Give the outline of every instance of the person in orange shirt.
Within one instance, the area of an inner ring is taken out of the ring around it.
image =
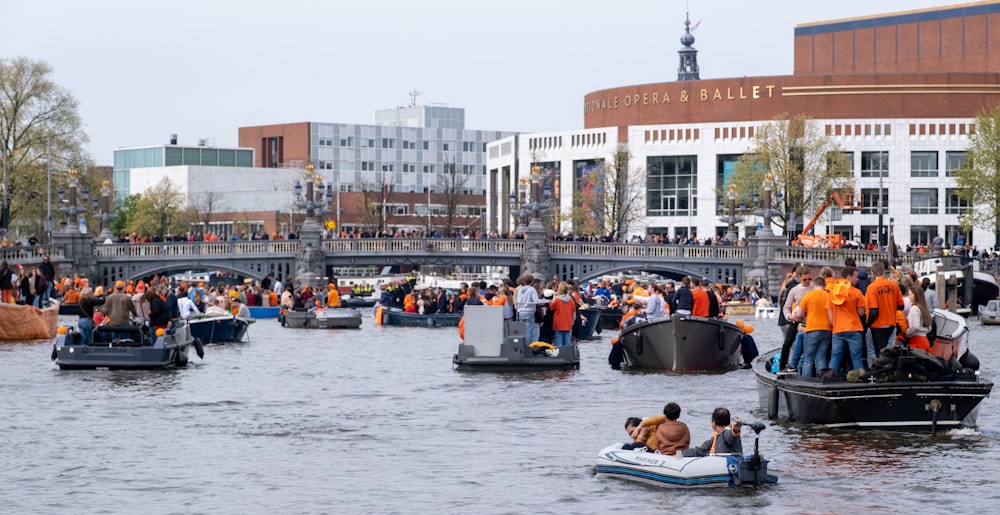
[[[834,283],[830,290],[830,294],[827,306],[828,316],[832,326],[832,349],[829,367],[836,371],[840,369],[841,361],[843,357],[845,346],[849,349],[853,370],[863,368],[864,364],[862,359],[864,326],[866,315],[865,301],[859,289],[855,288],[858,278],[858,269],[852,266],[845,266],[842,271],[842,278]]]
[[[828,362],[827,355],[831,348],[832,336],[832,324],[828,316],[827,307],[829,300],[829,293],[826,289],[826,283],[824,277],[817,277],[812,280],[813,289],[805,294],[796,308],[793,317],[798,320],[805,320],[805,333],[803,355],[799,363],[799,374],[804,377],[813,377],[818,370],[825,367]]]
[[[558,287],[557,296],[550,302],[549,307],[553,314],[553,318],[552,327],[555,334],[554,343],[557,347],[567,346],[571,344],[571,337],[576,318],[576,304],[571,295],[571,286],[566,282],[561,282]]]
[[[691,314],[693,316],[708,317],[710,302],[707,291],[702,288],[702,280],[696,277],[692,277],[691,280],[692,307]]]
[[[412,292],[405,295],[404,300],[404,311],[408,313],[417,313],[417,308],[415,298]]]
[[[865,294],[868,311],[867,324],[871,331],[872,348],[869,349],[868,362],[872,362],[890,342],[897,318],[896,311],[902,312],[904,307],[903,295],[898,284],[885,277],[885,265],[881,262],[874,262],[871,267],[872,275],[876,278],[868,287]]]

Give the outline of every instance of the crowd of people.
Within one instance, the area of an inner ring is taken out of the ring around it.
[[[41,264],[26,269],[18,263],[12,267],[6,260],[0,261],[0,301],[6,304],[15,303],[21,303],[41,308],[47,303],[54,293],[59,294],[56,290],[55,275],[55,268],[49,257],[45,256]]]
[[[882,262],[873,262],[870,272],[859,268],[849,257],[842,268],[821,267],[816,274],[812,268],[801,264],[796,267],[786,280],[779,295],[778,324],[785,331],[778,368],[786,373],[797,373],[804,377],[843,375],[852,370],[862,370],[875,364],[884,348],[906,343],[911,349],[930,351],[929,334],[934,331],[932,316],[938,297],[927,279],[920,281],[912,270],[904,272],[889,268]]]

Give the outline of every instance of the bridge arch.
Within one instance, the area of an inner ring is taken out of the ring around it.
[[[229,262],[214,260],[194,260],[172,261],[113,263],[100,263],[98,273],[99,283],[109,285],[118,280],[135,280],[156,274],[169,275],[193,270],[202,271],[220,271],[260,281],[270,273],[285,278],[293,273],[295,264],[293,258],[285,261]]]

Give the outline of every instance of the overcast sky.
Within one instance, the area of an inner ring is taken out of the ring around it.
[[[686,2],[682,0],[510,0],[490,2],[470,0],[380,1],[238,0],[175,0],[168,2],[133,0],[4,0],[0,17],[0,56],[42,59],[54,67],[53,80],[76,95],[97,164],[111,165],[115,147],[163,144],[176,132],[182,144],[195,144],[199,138],[214,139],[216,146],[236,146],[240,126],[312,121],[317,122],[372,123],[374,110],[409,104],[411,90],[421,91],[418,103],[438,103],[466,109],[466,128],[531,132],[581,129],[583,97],[589,92],[618,86],[675,80]],[[959,3],[928,0],[844,0],[815,2],[806,0],[689,0],[699,62],[702,79],[792,74],[794,28],[796,24]]]

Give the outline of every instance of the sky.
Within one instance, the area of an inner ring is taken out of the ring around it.
[[[125,0],[4,0],[0,17],[0,58],[27,57],[51,64],[53,82],[75,94],[90,142],[88,147],[97,165],[112,165],[114,148],[168,143],[171,134],[178,134],[180,144],[194,145],[202,138],[224,148],[238,145],[238,127],[299,122],[372,123],[375,110],[410,104],[410,91],[418,91],[417,104],[440,104],[465,108],[466,128],[526,132],[574,130],[583,127],[583,95],[615,86],[675,81],[685,10],[690,11],[702,79],[793,74],[793,31],[797,24],[962,3],[927,0],[753,0],[506,0],[498,3],[469,0],[370,0],[366,1],[262,0],[175,0],[168,2]]]

